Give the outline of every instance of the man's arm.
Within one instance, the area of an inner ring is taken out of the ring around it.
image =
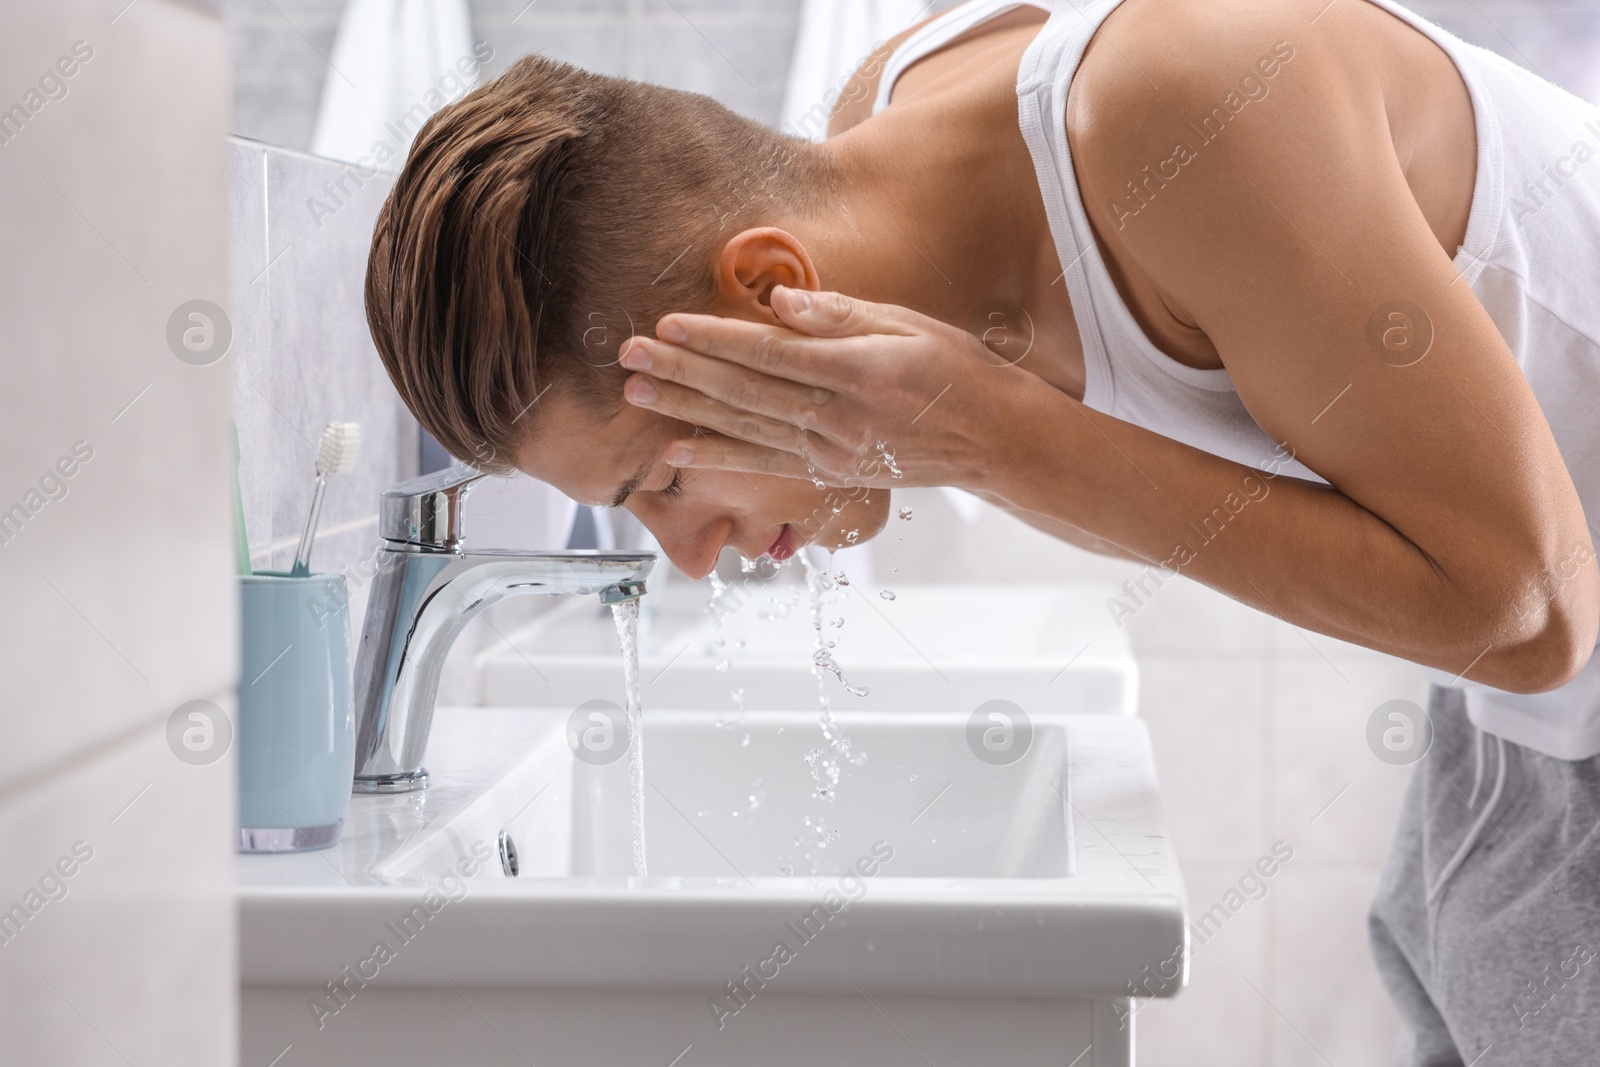
[[[1275,478],[1264,495],[1260,473],[1042,392],[1031,393],[1011,457],[988,488],[1017,505],[1081,527],[1145,558],[1176,561],[1183,573],[1294,623],[1516,692],[1561,686],[1581,669],[1595,645],[1600,585],[1582,506],[1531,389],[1486,312],[1457,273],[1415,203],[1395,155],[1382,98],[1328,45],[1335,27],[1298,26],[1294,60],[1274,81],[1270,98],[1253,103],[1131,219],[1115,210],[1147,162],[1167,158],[1185,117],[1205,114],[1229,87],[1214,76],[1216,56],[1235,53],[1242,71],[1280,36],[1262,23],[1258,42],[1218,23],[1196,25],[1184,50],[1140,49],[1137,71],[1113,50],[1083,64],[1067,119],[1083,195],[1113,260],[1124,254],[1213,343],[1255,421],[1330,485]],[[1394,301],[1408,301],[1432,324],[1432,348],[1420,362],[1399,367],[1369,346],[1369,329]]]
[[[1004,510],[1021,521],[1051,536],[1085,550],[1134,562],[1159,564],[1161,560],[1146,560],[1124,548],[1061,520],[1016,506],[1010,501],[989,492],[975,490],[974,494],[988,503]]]

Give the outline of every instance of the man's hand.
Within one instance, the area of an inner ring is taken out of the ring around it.
[[[637,372],[623,387],[628,402],[712,431],[716,438],[695,437],[670,444],[662,456],[672,466],[729,469],[816,480],[839,486],[954,486],[979,490],[1009,441],[1005,420],[995,416],[1023,392],[1051,388],[1035,376],[1005,364],[964,331],[903,308],[860,301],[835,293],[814,293],[780,287],[772,292],[771,306],[787,328],[705,315],[672,314],[659,322],[656,340],[634,337],[622,348],[621,365]]]

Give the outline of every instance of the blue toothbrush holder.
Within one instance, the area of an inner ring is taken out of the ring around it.
[[[240,851],[248,852],[293,852],[328,847],[338,842],[351,795],[355,749],[348,597],[344,576],[327,574],[293,577],[275,571],[241,576],[241,658],[238,709]]]

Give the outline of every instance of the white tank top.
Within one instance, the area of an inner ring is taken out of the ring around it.
[[[1477,170],[1467,231],[1454,263],[1497,326],[1533,388],[1580,496],[1592,532],[1600,531],[1600,111],[1485,49],[1467,44],[1388,0],[1370,0],[1430,38],[1454,61],[1471,96],[1477,133]],[[886,106],[895,81],[909,65],[994,17],[1028,6],[1052,13],[1020,61],[1017,83],[1021,131],[1028,144],[1083,345],[1086,406],[1236,462],[1320,482],[1317,474],[1282,454],[1244,408],[1226,369],[1193,369],[1165,356],[1144,334],[1118,293],[1095,242],[1078,188],[1065,129],[1064,110],[1072,78],[1095,31],[1122,0],[1090,0],[1079,5],[1041,1],[975,0],[930,21],[907,38],[886,63],[874,110]],[[1435,682],[1464,689],[1470,718],[1481,730],[1568,761],[1600,754],[1600,653],[1577,678],[1562,689],[1532,696],[1513,694],[1428,670]]]

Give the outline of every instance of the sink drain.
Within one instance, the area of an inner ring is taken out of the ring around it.
[[[504,874],[508,877],[516,877],[519,873],[519,861],[515,843],[508,831],[502,830],[498,836],[498,853]]]

